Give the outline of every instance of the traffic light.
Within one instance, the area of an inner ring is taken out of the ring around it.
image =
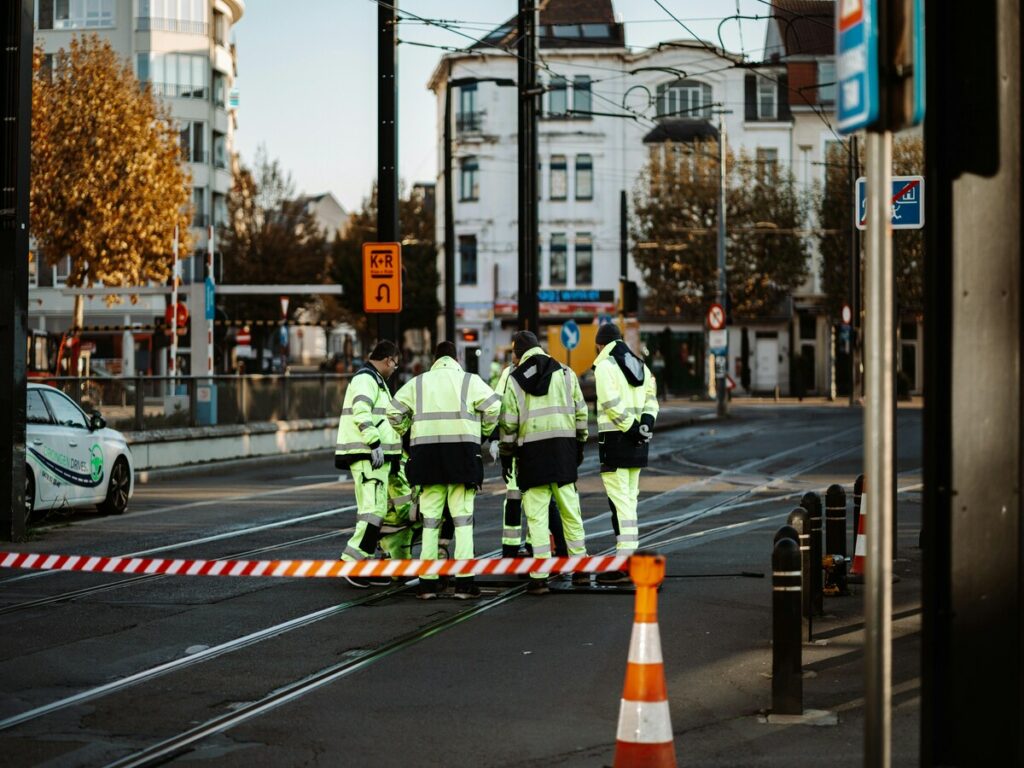
[[[637,315],[639,308],[638,286],[635,281],[620,279],[620,303],[619,307],[621,312],[626,315]]]

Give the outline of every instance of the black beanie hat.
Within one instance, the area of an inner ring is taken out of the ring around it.
[[[597,344],[604,345],[623,338],[619,329],[614,323],[605,323],[598,329],[595,340]]]

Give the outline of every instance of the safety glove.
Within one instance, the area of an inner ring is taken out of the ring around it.
[[[383,449],[378,443],[377,447],[371,448],[370,458],[372,469],[378,469],[383,466],[385,459]]]
[[[625,434],[626,440],[636,446],[644,444],[646,440],[641,433],[640,423],[635,420]]]
[[[639,430],[639,433],[644,443],[649,443],[653,435],[654,418],[649,414],[644,414],[641,419]]]
[[[577,468],[582,464],[584,458],[585,446],[585,442],[581,441],[577,441]]]
[[[507,484],[511,482],[513,473],[513,456],[501,456],[502,475],[505,482]]]
[[[488,449],[490,457],[493,462],[497,462],[499,457],[499,440],[491,440]]]

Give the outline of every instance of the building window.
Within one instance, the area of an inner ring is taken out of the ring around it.
[[[193,189],[193,216],[192,227],[204,227],[208,226],[208,220],[205,202],[205,189],[198,187]]]
[[[214,192],[213,195],[213,203],[212,207],[213,215],[213,226],[219,228],[227,226],[228,222],[228,213],[227,200],[226,195]]]
[[[576,237],[575,250],[575,280],[576,286],[580,286],[591,285],[593,278],[592,264],[593,260],[593,251],[592,238],[590,233],[578,233]]]
[[[574,78],[573,95],[573,109],[577,112],[590,112],[592,109],[591,78],[586,75],[579,75]]]
[[[460,159],[460,201],[475,201],[479,199],[479,167],[477,158],[473,156]]]
[[[224,47],[228,47],[228,37],[229,25],[227,17],[225,14],[215,10],[214,13],[214,35],[216,44]]]
[[[589,200],[593,199],[593,167],[592,156],[588,154],[581,154],[576,156],[575,179],[575,195],[577,200]]]
[[[29,287],[32,288],[38,287],[39,283],[39,266],[37,252],[34,250],[30,250],[29,254],[28,277]]]
[[[56,287],[65,285],[71,271],[71,260],[69,256],[65,256],[57,262],[54,268],[54,278],[53,283]]]
[[[565,200],[567,197],[567,161],[565,155],[553,155],[551,159],[550,192],[550,200]]]
[[[712,86],[697,81],[686,79],[659,85],[657,89],[657,117],[711,117]]]
[[[115,27],[116,9],[116,0],[39,0],[36,7],[36,25],[39,30],[62,30],[111,28]]]
[[[227,138],[225,134],[217,132],[213,132],[213,162],[215,167],[219,169],[227,169],[228,165]]]
[[[459,87],[459,95],[458,112],[456,118],[456,131],[480,131],[482,122],[482,113],[477,110],[477,83],[472,83]]]
[[[758,178],[762,181],[767,182],[773,181],[777,177],[778,157],[778,150],[774,148],[757,148],[756,153],[756,166]]]
[[[477,241],[475,235],[464,235],[459,237],[459,281],[460,285],[477,285]]]
[[[207,36],[209,27],[208,8],[208,0],[138,0],[136,28],[140,31],[162,31]],[[217,43],[226,46],[226,20],[225,18],[224,42],[218,36]]]
[[[179,139],[183,160],[196,163],[207,163],[208,159],[205,150],[205,123],[199,121],[185,122],[179,132]]]
[[[772,120],[777,119],[777,105],[778,87],[776,83],[766,78],[759,77],[758,82],[757,101],[758,119],[763,120]]]
[[[550,255],[550,265],[549,284],[553,286],[556,285],[565,285],[567,276],[567,241],[565,233],[553,233],[551,236]]]
[[[834,60],[821,60],[818,62],[817,81],[819,83],[818,92],[818,102],[822,104],[830,104],[835,102],[836,96],[836,65]]]
[[[227,78],[222,74],[214,71],[213,80],[213,99],[216,106],[223,109],[227,109],[227,91],[228,93]]]
[[[140,81],[151,81],[154,94],[170,97],[206,99],[209,95],[209,74],[210,68],[208,56],[176,53],[139,53],[137,57],[137,70]]]
[[[549,106],[548,113],[552,116],[560,116],[565,115],[567,108],[567,79],[558,75],[551,78],[549,86]]]

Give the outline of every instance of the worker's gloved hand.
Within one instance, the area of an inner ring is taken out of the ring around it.
[[[499,444],[498,440],[492,440],[489,445],[489,452],[492,462],[497,462],[499,458]]]
[[[641,434],[640,427],[640,422],[634,421],[630,428],[626,431],[625,436],[627,441],[636,446],[643,445],[646,441]]]
[[[585,447],[585,442],[581,441],[577,441],[577,467],[581,465],[583,461],[584,457]]]
[[[653,432],[651,426],[645,424],[641,424],[639,428],[639,433],[643,443],[648,443],[653,436]]]
[[[504,480],[507,484],[511,482],[513,474],[513,456],[501,456],[502,475]]]
[[[372,449],[370,455],[371,465],[373,469],[378,469],[384,465],[384,453],[382,447],[379,445]]]

